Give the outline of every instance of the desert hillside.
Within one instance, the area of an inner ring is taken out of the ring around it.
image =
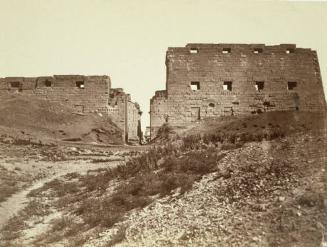
[[[76,114],[73,110],[62,103],[50,103],[49,101],[21,95],[11,95],[6,98],[2,98],[0,106],[0,133],[1,139],[7,142],[22,142],[43,143],[47,144],[59,141],[74,141],[90,143],[115,144],[122,144],[122,131],[107,117],[100,114]]]
[[[294,113],[276,112],[247,117],[236,117],[216,119],[209,119],[182,136],[172,135],[172,139],[167,139],[151,146],[147,151],[126,153],[120,163],[113,165],[109,158],[118,154],[107,154],[108,160],[93,159],[93,164],[102,165],[86,173],[73,172],[48,180],[41,186],[30,188],[26,194],[29,203],[16,215],[3,224],[1,240],[4,246],[183,246],[279,246],[290,247],[326,246],[327,220],[327,174],[326,170],[327,136],[326,115],[311,113]],[[170,132],[169,125],[162,130]]]

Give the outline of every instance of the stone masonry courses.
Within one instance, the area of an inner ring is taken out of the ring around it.
[[[63,103],[72,108],[77,112],[82,113],[88,113],[95,112],[110,116],[114,123],[123,130],[123,139],[128,142],[138,142],[141,135],[141,131],[140,121],[142,113],[138,104],[133,102],[129,94],[125,94],[122,89],[115,89],[111,88],[111,82],[110,77],[106,75],[102,76],[66,75],[56,75],[52,76],[32,77],[10,77],[0,78],[0,97],[7,96],[11,94],[21,94],[48,100],[52,102]]]
[[[305,48],[297,48],[295,44],[266,45],[262,44],[188,44],[184,47],[169,47],[166,53],[166,90],[156,91],[150,102],[150,124],[151,138],[155,137],[158,129],[165,123],[175,128],[183,128],[204,118],[228,115],[251,114],[257,114],[268,111],[326,111],[326,105],[318,59],[316,51]]]

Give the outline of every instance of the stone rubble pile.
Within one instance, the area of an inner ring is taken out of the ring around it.
[[[307,136],[297,140],[297,145],[291,144],[287,141],[272,142],[250,143],[241,148],[230,151],[219,163],[217,172],[204,176],[201,181],[195,183],[192,190],[181,195],[177,189],[173,195],[158,199],[144,209],[133,211],[124,222],[118,223],[111,229],[101,234],[99,238],[85,246],[104,246],[114,238],[116,229],[126,228],[125,239],[114,246],[271,246],[272,229],[278,224],[276,212],[289,203],[295,196],[302,172],[295,169],[290,165],[310,164],[323,161],[316,159],[323,156],[324,148],[318,152],[315,148],[300,150],[303,155],[299,155],[299,146],[308,142]],[[298,206],[292,208],[295,218],[301,218],[304,211]],[[243,187],[246,182],[243,177],[249,180],[253,186]],[[288,222],[280,222],[280,227],[288,227]],[[276,161],[280,162],[280,166],[271,170]],[[319,153],[314,156],[314,152]],[[257,182],[252,181],[255,178]]]

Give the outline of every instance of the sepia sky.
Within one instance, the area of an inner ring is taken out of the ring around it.
[[[97,75],[108,74],[111,78],[113,87],[121,87],[130,94],[135,101],[139,102],[143,111],[143,128],[149,124],[149,102],[155,91],[165,89],[165,54],[167,47],[184,46],[188,43],[262,43],[270,44],[295,43],[299,47],[317,49],[326,95],[327,91],[327,2],[281,1],[248,1],[186,0],[0,0],[0,77],[11,76],[35,76],[59,74],[74,74]]]

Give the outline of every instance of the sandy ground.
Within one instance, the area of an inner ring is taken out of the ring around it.
[[[229,150],[226,156],[219,164],[220,172],[209,174],[194,185],[193,189],[182,195],[177,193],[155,201],[147,207],[129,212],[125,220],[106,230],[90,229],[94,232],[83,232],[78,228],[75,240],[83,240],[83,236],[93,236],[87,239],[84,246],[108,246],[114,239],[119,246],[260,246],[326,247],[327,226],[326,169],[326,129],[317,132],[293,135],[281,140],[249,143],[241,148]],[[41,187],[46,183],[66,174],[76,172],[82,174],[90,170],[116,165],[119,161],[112,161],[118,158],[125,160],[143,149],[131,147],[128,151],[121,147],[116,148],[87,146],[77,147],[76,143],[74,148],[60,146],[59,152],[49,149],[42,158],[36,149],[30,150],[26,147],[0,146],[0,167],[26,177],[31,176],[33,180],[22,181],[20,190],[0,204],[0,230],[11,217],[20,211],[30,202],[27,196],[30,191]],[[0,246],[70,246],[70,239],[74,244],[75,238],[63,238],[66,229],[55,231],[51,227],[61,222],[69,226],[69,213],[55,209],[39,217],[29,217],[25,219],[20,234],[5,242],[10,244]],[[45,205],[53,205],[56,199],[46,193],[38,199]],[[289,167],[290,171],[285,178],[280,175],[276,176],[274,168],[279,175],[278,166]],[[258,182],[249,184],[250,191],[260,191],[250,195],[241,185],[246,184],[247,179]],[[251,133],[262,127],[261,123],[256,123],[251,126]],[[69,159],[61,161],[48,160],[54,158],[65,157]],[[230,187],[238,197],[230,196]],[[234,132],[243,124],[237,122]],[[72,222],[78,222],[79,218],[75,217]],[[4,227],[2,236],[6,236]],[[67,150],[61,157],[62,150]],[[123,235],[118,233],[122,229]],[[273,121],[268,122],[274,125]],[[251,184],[255,185],[252,189]]]
[[[101,168],[117,166],[124,158],[118,155],[108,155],[106,150],[102,148],[98,153],[94,152],[95,156],[91,154],[87,156],[83,154],[79,156],[71,156],[68,160],[60,161],[43,160],[44,156],[40,155],[40,148],[29,146],[20,146],[0,144],[0,164],[1,172],[6,172],[6,174],[1,174],[5,177],[10,175],[10,179],[14,180],[17,192],[8,197],[2,202],[0,202],[0,229],[7,223],[9,219],[15,215],[27,205],[30,199],[27,196],[31,191],[42,187],[46,183],[70,173],[75,173],[84,174],[91,170],[95,170]],[[107,158],[105,162],[91,162],[100,158],[102,159]],[[114,159],[110,162],[110,157]],[[4,181],[0,181],[0,182],[5,183]]]
[[[29,161],[26,165],[27,169],[31,171],[31,167],[42,171],[42,168],[46,168],[48,170],[45,176],[45,178],[37,180],[31,185],[8,198],[6,201],[0,204],[0,228],[4,226],[11,217],[24,208],[24,206],[28,203],[29,199],[27,197],[28,193],[36,189],[41,188],[44,184],[67,174],[76,172],[81,174],[85,173],[90,170],[94,170],[105,167],[108,167],[109,163],[99,163],[93,164],[86,161],[74,161],[62,162],[54,164],[49,162],[41,162]],[[110,166],[113,166],[117,164],[117,162],[111,162]]]

